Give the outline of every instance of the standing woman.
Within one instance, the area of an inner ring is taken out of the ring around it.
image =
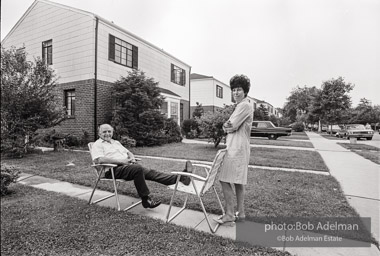
[[[244,220],[245,218],[244,202],[245,192],[245,186],[247,183],[247,175],[250,156],[250,134],[253,118],[253,108],[251,102],[247,99],[247,95],[250,89],[250,81],[248,77],[244,75],[236,75],[231,78],[230,83],[231,90],[236,103],[235,109],[227,122],[223,126],[224,131],[227,132],[226,144],[227,146],[227,152],[222,166],[220,171],[219,180],[221,184],[225,201],[225,206],[226,214],[214,220],[218,222],[218,223],[223,224],[237,220]],[[233,185],[235,188],[237,203],[237,212],[234,214],[234,198]]]

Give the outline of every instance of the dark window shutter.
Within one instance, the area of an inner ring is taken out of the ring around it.
[[[133,45],[132,46],[132,68],[134,69],[138,69],[138,47],[137,47]]]
[[[182,76],[183,78],[182,85],[185,85],[186,83],[186,71],[184,70],[182,70]]]
[[[174,82],[175,75],[174,74],[174,66],[175,65],[171,64],[171,82]]]
[[[42,42],[42,59],[44,63],[46,63],[45,58],[46,58],[45,53],[44,42]]]
[[[115,59],[115,38],[114,36],[110,34],[109,37],[109,60],[110,60],[114,61]]]

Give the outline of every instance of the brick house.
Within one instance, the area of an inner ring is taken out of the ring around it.
[[[9,48],[13,45],[17,48],[24,47],[30,59],[39,56],[56,71],[59,85],[59,93],[66,108],[68,118],[60,125],[64,131],[79,136],[83,134],[82,130],[88,131],[92,138],[96,137],[97,126],[105,121],[106,115],[112,105],[110,90],[111,85],[122,76],[126,76],[128,71],[135,69],[143,70],[147,76],[151,77],[159,83],[162,94],[165,98],[161,111],[178,122],[190,117],[190,77],[191,67],[182,61],[152,44],[107,20],[93,13],[45,0],[36,0],[28,9],[1,43],[4,48]]]

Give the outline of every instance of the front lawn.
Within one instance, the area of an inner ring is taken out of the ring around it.
[[[255,169],[249,169],[248,176],[248,183],[246,187],[246,211],[247,217],[325,217],[359,217],[354,209],[350,207],[341,190],[339,183],[331,176],[294,172],[287,172],[271,170]],[[30,155],[22,159],[3,159],[3,164],[13,165],[23,172],[92,187],[95,179],[91,165],[89,153],[83,152],[66,152],[51,152],[40,154]],[[144,158],[141,164],[147,168],[152,168],[169,173],[173,171],[183,170],[184,162],[165,160]],[[152,197],[160,199],[164,204],[169,204],[172,192],[162,185],[151,181],[147,181]],[[203,198],[208,211],[215,214],[221,214],[218,204],[213,194],[209,193]],[[138,198],[133,182],[119,186],[118,192]],[[202,211],[196,198],[191,198],[187,204],[190,209]],[[111,182],[100,184],[100,189],[112,191]],[[174,203],[178,206],[182,205],[182,198],[178,196]],[[216,186],[218,193],[222,195],[220,185],[217,181]],[[65,166],[69,162],[73,162],[76,166]],[[196,169],[194,173],[201,174],[200,170]]]
[[[341,143],[340,143],[337,143],[340,145],[348,149],[357,154],[362,156],[367,159],[377,164],[380,164],[380,149],[376,147],[370,145],[362,144]]]
[[[266,138],[252,138],[251,136],[250,142],[251,144],[256,145],[268,145],[279,146],[298,147],[313,148],[313,144],[312,143],[305,140],[305,141],[285,140],[281,140],[280,138],[276,140],[270,140]]]
[[[12,185],[13,194],[1,198],[1,252],[2,256],[11,255],[132,255],[197,255],[201,252],[205,255],[266,255],[281,256],[290,255],[289,253],[263,247],[254,247],[217,236],[187,228],[178,226],[143,216],[116,211],[110,208],[93,205],[89,206],[85,201],[59,194],[21,185]]]
[[[250,165],[277,167],[312,170],[319,171],[328,171],[327,167],[324,163],[319,153],[315,151],[305,151],[299,150],[253,147],[251,150]],[[131,148],[130,150],[136,155],[153,156],[175,158],[186,159],[191,160],[212,161],[216,154],[217,150],[225,148],[224,144],[219,145],[218,148],[214,148],[213,144],[196,144],[172,143],[164,146]]]

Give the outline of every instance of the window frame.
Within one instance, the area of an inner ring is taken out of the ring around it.
[[[64,90],[64,105],[66,109],[66,116],[69,118],[75,118],[75,104],[76,100],[75,89],[67,89],[69,90]],[[73,93],[73,95],[69,95],[69,94]]]
[[[216,97],[223,99],[223,87],[219,85],[216,85]]]
[[[108,60],[120,65],[134,69],[138,69],[138,47],[130,43],[112,35],[113,34],[109,34],[109,49]]]
[[[42,57],[43,63],[45,63],[47,65],[53,65],[53,40],[51,39],[47,40],[42,42]]]
[[[185,69],[183,69],[173,64],[171,64],[171,82],[172,82],[179,85],[184,86],[186,85],[186,73]]]

